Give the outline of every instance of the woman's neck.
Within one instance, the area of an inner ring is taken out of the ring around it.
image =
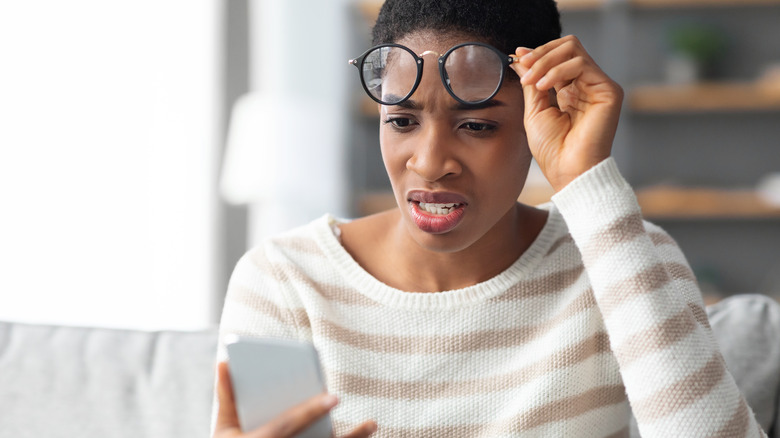
[[[436,292],[463,288],[486,281],[507,269],[528,249],[541,231],[546,221],[547,212],[517,203],[490,231],[476,242],[463,250],[451,252],[437,252],[423,247],[413,239],[403,223],[398,210],[392,210],[381,214],[360,219],[342,226],[342,244],[357,262],[369,273],[383,283],[400,290],[412,292]]]

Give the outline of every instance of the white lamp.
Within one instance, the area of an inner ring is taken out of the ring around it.
[[[251,93],[240,98],[234,106],[228,136],[225,159],[223,165],[220,190],[224,200],[234,204],[247,204],[250,208],[249,245],[256,245],[263,237],[306,223],[328,212],[342,216],[346,205],[346,190],[345,157],[339,144],[342,138],[340,125],[326,115],[334,108],[296,97]]]

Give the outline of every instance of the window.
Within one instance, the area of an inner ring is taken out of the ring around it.
[[[196,328],[209,325],[215,284],[216,176],[221,113],[220,80],[220,3],[215,0],[184,0],[120,2],[43,0],[34,2],[2,2],[0,10],[0,196],[0,320],[137,328]]]

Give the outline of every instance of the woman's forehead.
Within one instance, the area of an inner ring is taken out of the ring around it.
[[[418,53],[427,50],[435,51],[439,53],[443,53],[448,49],[458,44],[466,42],[486,42],[476,36],[465,32],[451,31],[419,30],[405,35],[396,42],[407,47]]]

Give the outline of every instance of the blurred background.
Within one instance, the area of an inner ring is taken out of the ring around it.
[[[240,256],[267,235],[305,223],[327,212],[350,218],[393,206],[379,152],[377,109],[365,97],[347,60],[368,49],[370,26],[382,2],[346,0],[177,0],[124,2],[43,0],[0,4],[0,320],[147,329],[195,329],[217,325],[230,272]],[[646,217],[664,227],[683,246],[710,303],[734,293],[758,292],[780,297],[780,27],[780,0],[560,0],[565,34],[577,34],[604,70],[625,87],[627,94],[614,152],[622,171],[637,191]],[[545,202],[552,193],[538,172],[531,175],[522,197],[527,203]]]

